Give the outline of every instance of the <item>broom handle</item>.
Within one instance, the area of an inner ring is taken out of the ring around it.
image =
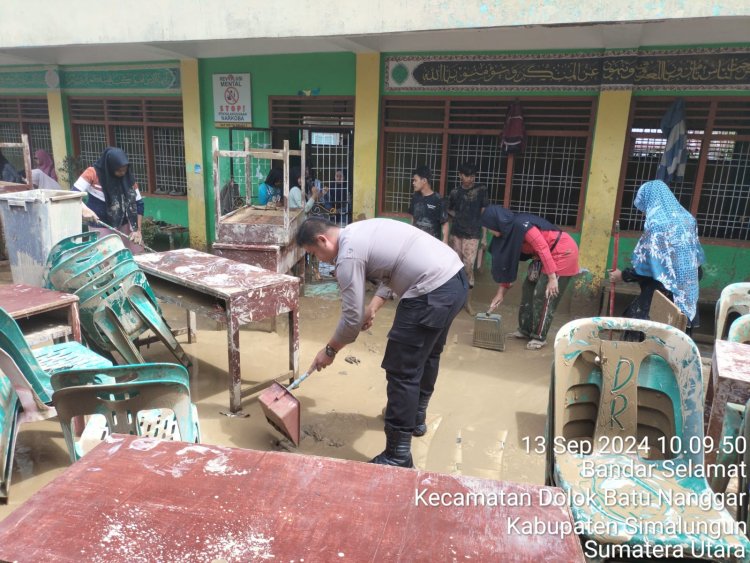
[[[620,229],[619,220],[615,221],[614,234],[614,243],[612,263],[612,270],[617,269],[618,261],[619,241]],[[611,277],[610,282],[609,315],[614,317],[615,295],[615,282]]]
[[[301,376],[290,384],[285,390],[290,391],[298,387],[312,372],[308,371],[309,372],[306,372]]]
[[[128,235],[113,227],[107,224],[100,220],[97,220],[95,223],[100,226],[105,227],[126,238],[130,239],[129,235]],[[149,247],[144,244],[140,244],[147,252],[155,253],[156,251]]]

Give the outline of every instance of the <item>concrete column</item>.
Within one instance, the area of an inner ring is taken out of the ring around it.
[[[194,249],[207,250],[207,215],[205,191],[205,169],[203,160],[198,63],[196,59],[180,60],[180,69],[183,106],[183,121],[185,145],[185,156],[187,184],[188,222],[189,229],[190,245]]]
[[[580,265],[589,272],[575,280],[574,296],[581,305],[587,304],[587,314],[599,309],[598,299],[605,276],[617,200],[617,193],[624,149],[628,136],[627,130],[632,91],[628,90],[603,90],[599,96],[590,168],[587,186],[580,245]]]
[[[354,144],[353,219],[375,217],[376,203],[379,117],[380,85],[380,53],[363,53],[356,55],[356,96]]]
[[[69,182],[64,181],[59,171],[63,164],[64,160],[68,154],[68,150],[66,140],[64,114],[62,98],[62,94],[60,90],[48,90],[47,97],[52,147],[56,170],[60,179],[60,184],[65,188],[70,188]],[[75,182],[76,178],[71,178],[70,182]],[[32,166],[34,166],[33,157],[32,153]]]

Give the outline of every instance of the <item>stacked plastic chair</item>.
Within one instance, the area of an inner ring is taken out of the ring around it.
[[[94,348],[104,352],[116,351],[128,364],[145,363],[134,341],[146,331],[151,330],[183,365],[190,366],[190,361],[163,318],[157,301],[144,274],[118,235],[109,235],[99,239],[97,232],[90,232],[63,239],[50,251],[45,270],[45,282],[49,288],[78,295],[81,326],[87,342]]]
[[[17,323],[7,312],[0,308],[0,500],[7,499],[9,492],[16,435],[21,424],[57,416],[52,401],[53,390],[50,378],[54,372],[76,368],[85,369],[89,368],[100,369],[110,367],[111,362],[75,341],[51,345],[31,350]]]
[[[191,402],[188,371],[181,365],[163,364],[129,365],[106,368],[58,372],[52,377],[51,384],[54,390],[53,398],[71,459],[75,461],[112,432],[197,443],[201,440],[196,406]],[[89,422],[78,440],[72,429],[72,419],[81,416],[87,416]]]

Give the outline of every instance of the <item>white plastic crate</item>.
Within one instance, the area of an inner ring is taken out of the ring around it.
[[[81,198],[85,195],[81,192],[60,190],[31,190],[0,195],[0,215],[2,219],[6,248],[10,263],[13,282],[42,287],[43,272],[48,255],[53,246],[63,238],[78,234],[82,231]]]

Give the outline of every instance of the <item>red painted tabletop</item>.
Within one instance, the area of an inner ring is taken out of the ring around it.
[[[302,563],[341,561],[435,561],[583,561],[581,547],[576,535],[520,533],[525,523],[537,521],[550,527],[572,522],[568,507],[540,507],[541,490],[550,493],[550,488],[388,467],[345,460],[154,440],[116,434],[79,460],[0,523],[0,559],[14,561],[256,561],[267,560]],[[518,499],[523,506],[510,506]]]
[[[14,284],[10,285],[0,285],[0,305],[12,318],[19,318],[61,308],[78,301],[78,297],[76,295],[23,284]]]

